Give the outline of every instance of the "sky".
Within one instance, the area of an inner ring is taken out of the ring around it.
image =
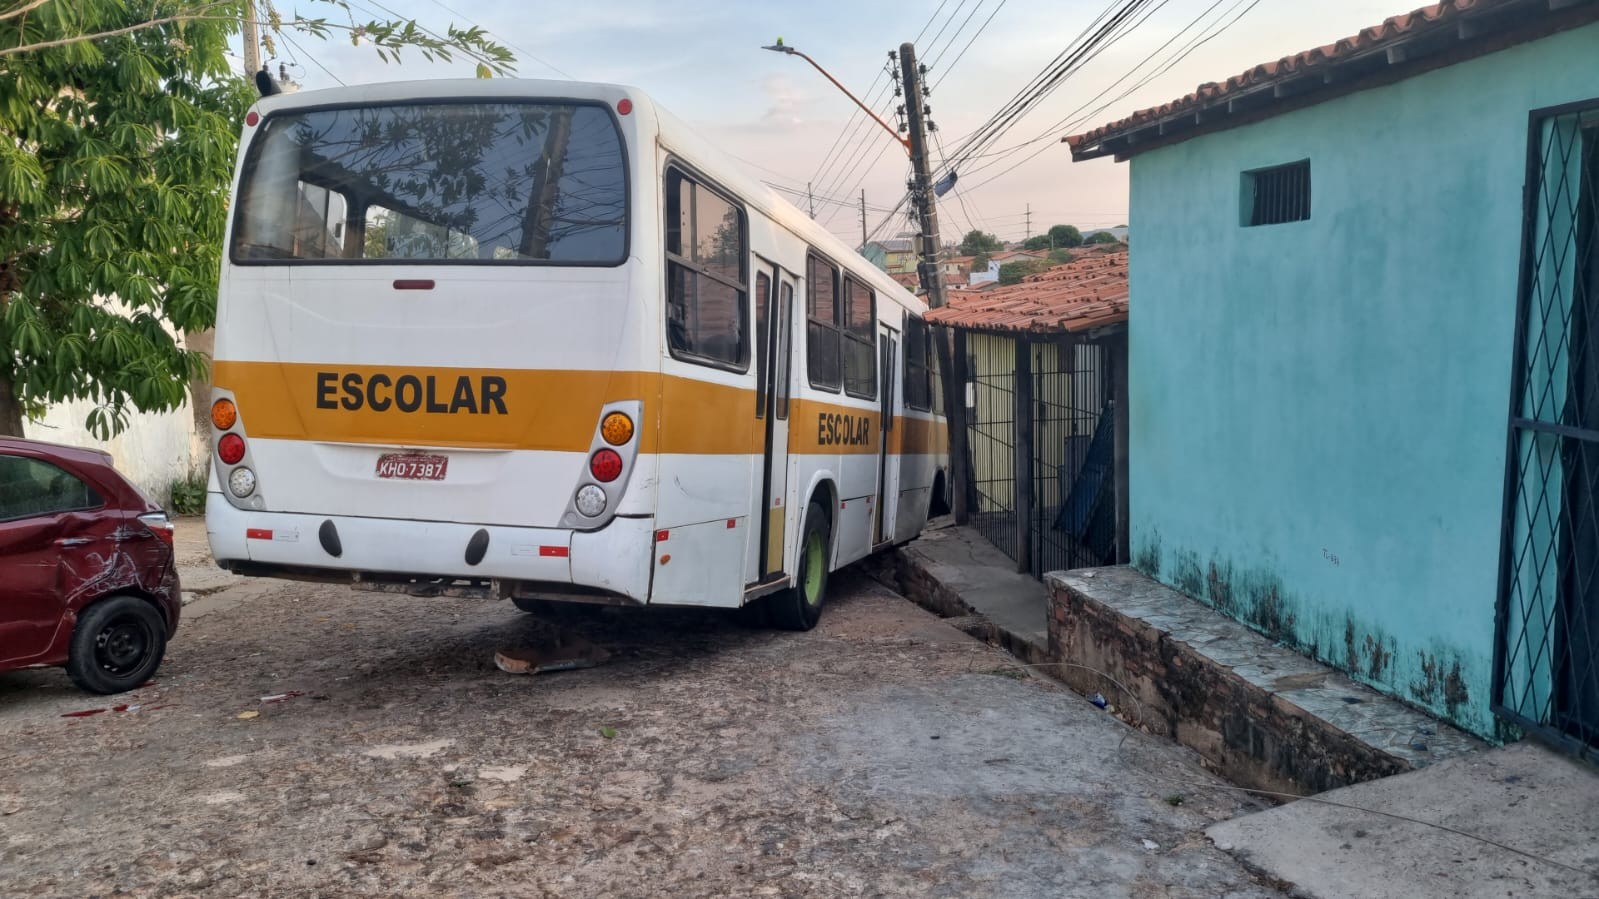
[[[481,26],[517,56],[516,77],[602,81],[639,87],[803,207],[809,183],[818,220],[851,245],[861,242],[860,193],[866,191],[868,231],[878,238],[908,229],[904,214],[887,215],[903,196],[910,165],[889,134],[855,116],[855,105],[800,58],[760,50],[777,38],[809,54],[851,90],[877,107],[897,104],[887,90],[888,51],[910,40],[929,69],[931,119],[936,123],[935,163],[1020,92],[1112,4],[1110,0],[818,0],[797,4],[743,0],[594,0],[578,4],[500,0],[347,0],[358,18],[408,18],[441,33],[448,24]],[[1077,70],[979,156],[960,167],[957,188],[940,199],[941,228],[947,240],[975,227],[1014,241],[1062,222],[1086,229],[1128,223],[1128,165],[1104,159],[1074,164],[1060,139],[1168,101],[1267,61],[1335,41],[1413,7],[1419,0],[1152,0],[1153,12]],[[474,62],[431,63],[410,52],[394,65],[338,36],[322,41],[302,35],[278,42],[272,68],[281,60],[304,89],[384,81],[472,76]],[[338,20],[339,12],[312,2],[299,11]]]

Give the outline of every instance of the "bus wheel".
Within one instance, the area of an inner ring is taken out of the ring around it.
[[[820,504],[812,503],[808,508],[801,537],[796,583],[794,587],[773,596],[768,610],[773,624],[780,629],[802,631],[812,629],[819,620],[826,593],[828,574],[829,523],[826,512]]]
[[[537,615],[552,615],[554,604],[544,600],[512,596],[511,601],[516,608],[525,613]]]

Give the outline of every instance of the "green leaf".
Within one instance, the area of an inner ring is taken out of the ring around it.
[[[614,739],[617,735],[618,732],[613,728],[609,726],[601,726],[599,729],[599,733],[604,739],[609,740]]]

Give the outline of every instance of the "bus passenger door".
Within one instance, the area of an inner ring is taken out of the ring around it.
[[[793,316],[797,277],[763,261],[761,266],[769,266],[757,276],[756,303],[757,365],[756,415],[764,435],[760,486],[752,519],[759,527],[757,550],[756,584],[773,582],[785,577],[785,559],[787,507],[788,442]]]
[[[880,327],[879,343],[880,351],[880,449],[878,485],[873,543],[874,548],[892,540],[899,497],[899,445],[895,416],[898,381],[896,377],[897,359],[897,333],[885,325]]]

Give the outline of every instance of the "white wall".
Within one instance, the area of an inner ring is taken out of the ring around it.
[[[190,406],[186,403],[177,410],[167,413],[132,413],[126,430],[108,441],[99,440],[86,429],[85,420],[95,404],[88,399],[52,406],[41,420],[26,422],[25,433],[29,438],[70,445],[98,448],[111,453],[118,469],[156,501],[165,505],[169,502],[171,486],[205,464],[207,450],[196,431]]]

